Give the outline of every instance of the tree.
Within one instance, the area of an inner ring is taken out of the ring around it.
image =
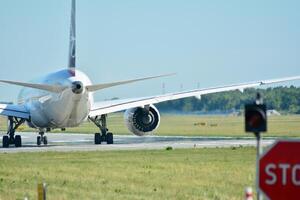
[[[185,112],[198,111],[224,111],[239,110],[243,109],[246,103],[254,102],[257,92],[261,93],[264,99],[264,101],[267,105],[268,109],[274,109],[291,113],[300,113],[300,88],[292,86],[290,87],[281,87],[262,89],[253,89],[255,88],[246,89],[242,92],[238,90],[234,91],[225,92],[203,95],[201,100],[194,97],[172,101],[164,102],[157,105],[160,110],[165,111],[181,111]]]

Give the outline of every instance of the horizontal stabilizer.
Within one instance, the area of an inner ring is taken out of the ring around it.
[[[28,83],[13,81],[4,80],[0,80],[0,82],[10,84],[26,87],[37,89],[38,89],[51,92],[58,93],[59,93],[66,89],[67,87],[55,85],[51,85],[41,84]]]
[[[123,85],[136,82],[152,79],[163,77],[175,75],[174,73],[172,74],[168,74],[156,76],[149,77],[137,79],[123,81],[117,82],[108,83],[92,85],[86,86],[86,88],[89,92],[93,92],[99,90],[116,86]]]

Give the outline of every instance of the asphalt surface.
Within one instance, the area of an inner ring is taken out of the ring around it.
[[[234,138],[232,137],[205,137],[201,136],[197,137],[173,136],[147,136],[143,137],[133,136],[122,136],[114,135],[114,145],[108,145],[104,143],[100,145],[94,145],[94,134],[73,134],[69,133],[47,134],[48,140],[48,146],[41,145],[39,148],[36,144],[37,133],[21,133],[22,139],[22,148],[17,148],[12,145],[8,148],[2,148],[2,143],[0,149],[0,153],[34,152],[59,151],[63,152],[76,151],[90,151],[113,150],[133,150],[156,149],[164,149],[168,147],[177,148],[205,148],[228,147],[251,146],[255,146],[257,141],[252,137]],[[262,140],[262,145],[266,146],[272,144],[275,140],[272,138]]]

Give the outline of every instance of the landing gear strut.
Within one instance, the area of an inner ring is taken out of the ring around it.
[[[7,135],[3,136],[3,138],[2,142],[3,148],[8,148],[10,144],[14,144],[16,148],[17,147],[21,147],[22,145],[22,140],[20,135],[15,135],[15,131],[19,126],[25,122],[25,119],[19,119],[15,117],[8,117],[9,124],[8,125],[8,130]]]
[[[107,142],[107,144],[113,144],[113,134],[110,132],[108,132],[107,125],[106,121],[107,115],[102,115],[100,116],[101,117],[97,116],[94,118],[89,117],[90,120],[100,129],[101,133],[95,133],[95,135],[94,140],[95,144],[101,144],[101,142]]]
[[[45,145],[49,144],[48,143],[48,141],[47,136],[44,136],[45,132],[44,131],[40,131],[39,134],[39,136],[37,136],[37,145],[39,146],[43,143]]]

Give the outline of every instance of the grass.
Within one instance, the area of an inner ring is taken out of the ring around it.
[[[245,186],[254,186],[255,168],[255,148],[237,148],[217,149],[162,150],[140,151],[116,151],[60,153],[56,152],[40,153],[30,153],[0,154],[0,200],[23,199],[26,195],[30,199],[37,199],[36,184],[43,181],[47,182],[48,199],[133,199],[213,199],[232,200],[243,199]]]
[[[30,153],[0,154],[0,200],[13,199],[23,199],[26,195],[30,199],[37,199],[36,184],[45,181],[48,185],[48,199],[184,199],[222,199],[229,200],[242,199],[245,187],[250,186],[254,187],[255,167],[255,148],[202,149],[170,150],[132,151],[77,152],[69,153],[54,152],[40,153]],[[220,117],[210,116],[206,117],[194,116],[163,115],[160,128],[156,131],[158,135],[182,135],[193,136],[197,135],[214,136],[245,136],[242,117]],[[270,136],[291,137],[299,137],[300,131],[300,116],[290,116],[269,117],[269,131],[266,135]],[[111,129],[116,134],[130,134],[125,127],[121,114],[113,114],[107,119]],[[98,130],[92,123],[85,123],[81,126],[73,129],[67,129],[67,132],[92,133]],[[0,118],[0,130],[6,130],[6,119]],[[22,126],[21,131],[33,131]]]
[[[209,116],[179,115],[162,115],[160,126],[156,132],[157,135],[174,135],[197,136],[201,135],[206,136],[235,136],[237,137],[246,136],[244,129],[244,117],[228,116]],[[278,116],[270,117],[268,121],[268,130],[267,136],[288,137],[300,137],[300,115],[285,115],[283,116]],[[109,127],[112,132],[119,135],[128,134],[132,134],[127,129],[124,122],[123,115],[119,113],[115,114],[109,115],[108,120]],[[99,131],[93,123],[87,122],[76,128],[68,128],[66,132],[79,133],[94,133]],[[4,118],[0,118],[0,130],[6,130],[6,122]],[[22,131],[35,131],[24,126],[19,129]],[[59,129],[53,132],[61,132]]]

